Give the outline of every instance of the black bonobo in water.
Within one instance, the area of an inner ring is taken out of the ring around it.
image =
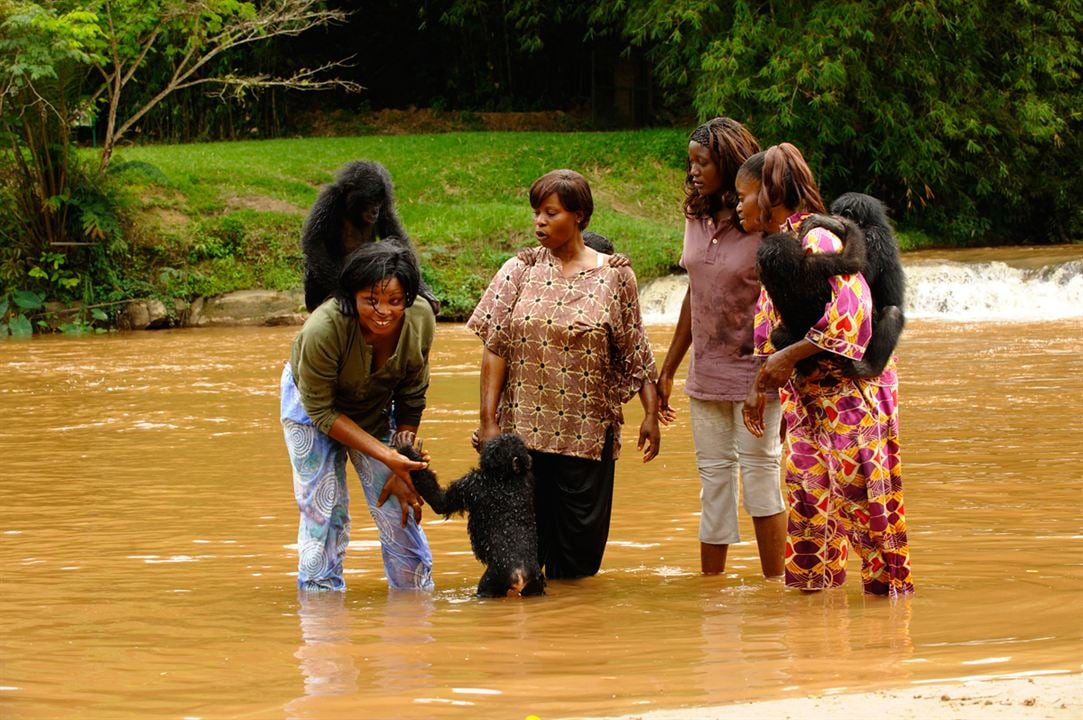
[[[448,516],[455,513],[468,513],[467,529],[472,549],[477,559],[487,566],[478,584],[477,594],[482,597],[526,596],[544,594],[545,583],[538,560],[537,528],[533,504],[534,479],[531,470],[531,457],[521,438],[514,434],[503,434],[488,441],[481,447],[479,466],[442,489],[434,472],[429,469],[410,472],[416,489],[435,512]],[[398,447],[399,452],[414,460],[421,456],[414,447],[407,445]]]

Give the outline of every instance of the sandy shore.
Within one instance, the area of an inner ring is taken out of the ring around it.
[[[988,680],[942,684],[917,685],[902,689],[796,698],[719,706],[655,711],[626,715],[607,720],[803,720],[811,717],[857,718],[877,715],[894,720],[1078,720],[1083,717],[1083,674],[1066,674],[1036,677]]]

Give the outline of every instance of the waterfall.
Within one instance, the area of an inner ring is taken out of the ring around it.
[[[904,255],[904,268],[907,279],[907,318],[964,322],[1008,321],[1015,322],[1083,318],[1083,260],[1077,259],[1054,263],[1034,268],[1016,267],[1003,262],[959,262],[940,260],[920,260],[908,262]],[[686,275],[672,275],[650,281],[641,288],[640,299],[644,320],[648,324],[676,323],[687,286]]]

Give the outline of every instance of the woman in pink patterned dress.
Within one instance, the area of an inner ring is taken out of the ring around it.
[[[765,291],[760,294],[755,324],[756,352],[768,355],[746,400],[744,422],[752,433],[763,433],[763,398],[766,391],[779,387],[786,426],[786,480],[789,509],[785,570],[786,586],[808,591],[837,587],[844,582],[848,547],[853,544],[859,553],[865,593],[892,596],[913,592],[903,501],[898,418],[898,384],[894,358],[879,377],[850,378],[838,359],[861,359],[871,336],[872,298],[867,284],[860,274],[831,277],[832,296],[821,318],[802,339],[782,349],[771,346],[770,333],[781,321]],[[825,209],[811,172],[798,148],[785,142],[748,158],[737,175],[738,214],[745,229],[797,233],[804,218]],[[802,239],[806,253],[837,252],[843,246],[839,238],[824,228],[815,228]],[[814,358],[814,363],[797,365],[804,358]]]
[[[571,170],[553,170],[534,182],[529,192],[539,246],[508,260],[494,277],[467,324],[483,341],[479,442],[484,442],[502,432],[519,433],[532,453],[539,538],[539,559],[548,579],[594,576],[600,566],[608,535],[613,490],[614,464],[621,450],[622,405],[639,392],[645,414],[637,441],[645,462],[656,456],[659,448],[655,362],[641,322],[635,274],[627,264],[611,265],[608,256],[588,247],[582,239],[594,209],[590,188],[583,176]]]

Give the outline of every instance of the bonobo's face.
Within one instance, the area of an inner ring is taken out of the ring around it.
[[[387,194],[379,187],[371,187],[370,184],[379,182],[378,178],[370,178],[360,182],[360,187],[348,193],[345,200],[345,208],[348,219],[360,228],[374,225],[378,220],[387,201]]]
[[[374,225],[379,218],[382,208],[382,203],[376,202],[378,203],[372,203],[362,208],[360,215],[361,224]]]
[[[376,340],[396,336],[401,328],[406,308],[406,295],[400,281],[394,277],[389,277],[368,288],[363,288],[355,293],[355,305],[364,338],[371,343]]]
[[[721,181],[719,168],[708,148],[695,141],[690,141],[688,147],[688,161],[689,165],[688,174],[697,193],[702,197],[710,197],[718,194],[721,189]]]
[[[765,229],[761,216],[761,210],[759,205],[758,194],[762,185],[759,180],[748,174],[738,173],[735,182],[736,191],[739,200],[736,211],[741,226],[748,232],[764,231]]]

